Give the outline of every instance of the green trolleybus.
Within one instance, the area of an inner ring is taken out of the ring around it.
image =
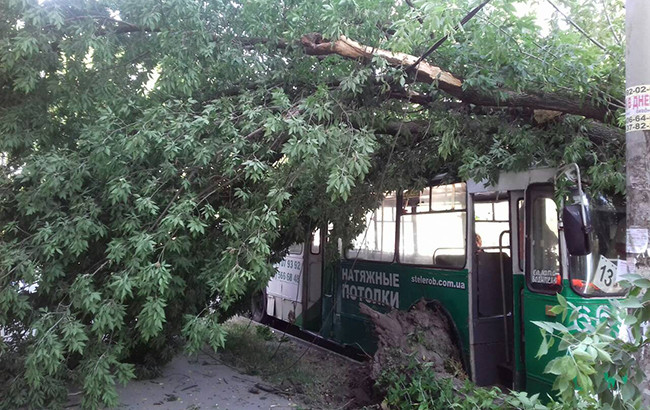
[[[554,378],[542,372],[554,353],[535,359],[541,340],[541,333],[533,321],[558,321],[551,309],[557,302],[558,293],[580,308],[580,317],[597,317],[610,298],[623,296],[617,281],[625,272],[625,213],[611,201],[603,197],[589,198],[582,192],[577,165],[561,169],[538,169],[517,173],[502,173],[494,184],[472,181],[432,185],[418,192],[408,191],[386,193],[378,209],[366,214],[366,230],[350,243],[340,245],[341,260],[333,270],[324,266],[324,255],[325,229],[315,231],[306,242],[291,247],[267,287],[260,306],[263,313],[344,345],[354,345],[370,353],[376,346],[369,318],[359,313],[359,303],[363,302],[380,312],[395,309],[407,310],[422,298],[441,302],[452,320],[467,371],[478,385],[500,385],[533,393],[550,391]],[[574,175],[575,187],[569,190],[571,200],[559,209],[555,197],[555,182],[558,175]]]

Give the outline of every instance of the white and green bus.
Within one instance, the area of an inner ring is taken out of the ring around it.
[[[604,197],[589,198],[582,192],[577,165],[560,170],[547,168],[515,173],[504,173],[492,184],[482,181],[436,182],[419,191],[387,192],[378,208],[366,214],[366,230],[349,243],[341,244],[337,266],[325,266],[324,243],[339,238],[326,238],[325,229],[315,230],[302,244],[291,247],[267,287],[263,299],[257,299],[257,317],[266,314],[343,345],[353,345],[371,353],[376,344],[370,320],[359,312],[359,303],[363,302],[378,310],[408,309],[421,299],[440,302],[453,322],[455,336],[472,380],[481,385],[497,384],[534,393],[550,391],[553,379],[543,372],[546,363],[555,356],[553,352],[540,359],[535,357],[541,341],[541,332],[532,322],[560,320],[551,311],[558,293],[581,309],[581,318],[597,316],[612,297],[624,295],[616,282],[625,274],[625,208]],[[570,202],[558,208],[556,201],[556,177],[570,174],[574,181]]]

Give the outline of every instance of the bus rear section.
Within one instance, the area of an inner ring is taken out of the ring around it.
[[[309,240],[304,243],[291,245],[282,261],[275,265],[276,273],[270,280],[265,291],[266,298],[265,313],[269,316],[297,326],[302,329],[317,332],[321,329],[323,253],[321,229],[317,229],[310,235]]]

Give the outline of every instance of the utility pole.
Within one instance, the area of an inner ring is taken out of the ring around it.
[[[650,0],[626,0],[626,151],[627,225],[627,254],[628,270],[650,277],[650,269],[646,252],[648,248],[648,233],[650,226],[650,48],[647,43],[650,39]]]
[[[649,258],[647,256],[648,248],[648,233],[650,226],[650,56],[650,47],[646,44],[650,36],[650,0],[626,0],[626,174],[627,206],[627,264],[629,270],[650,278]],[[647,376],[650,369],[650,352],[645,348],[638,357],[640,367],[645,371],[646,379],[640,387],[644,405],[650,409],[650,380]]]

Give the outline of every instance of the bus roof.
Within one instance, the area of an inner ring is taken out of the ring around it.
[[[468,193],[492,192],[502,192],[514,190],[525,190],[527,186],[533,183],[551,182],[553,181],[557,170],[554,168],[538,168],[520,172],[510,172],[500,173],[497,184],[491,185],[487,180],[477,181],[471,180],[467,181],[467,189]]]

